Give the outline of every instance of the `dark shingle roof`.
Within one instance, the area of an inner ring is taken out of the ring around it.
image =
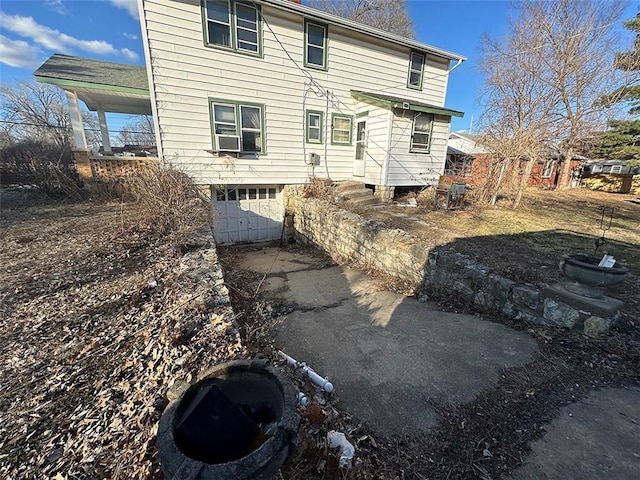
[[[123,64],[96,60],[60,54],[54,54],[34,72],[34,76],[38,77],[92,84],[105,85],[123,88],[128,88],[148,91],[148,84],[146,68],[142,66]]]

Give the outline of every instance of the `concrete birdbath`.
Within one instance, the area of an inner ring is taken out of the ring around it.
[[[604,295],[600,288],[617,284],[623,281],[628,273],[628,268],[616,263],[611,267],[602,267],[598,266],[601,259],[579,254],[572,254],[570,255],[564,255],[559,265],[562,275],[570,281],[564,284],[566,289],[576,294],[591,298],[603,298]]]

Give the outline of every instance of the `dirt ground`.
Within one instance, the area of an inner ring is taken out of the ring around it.
[[[160,477],[155,441],[158,420],[167,403],[166,393],[173,380],[186,380],[191,374],[244,353],[215,322],[217,311],[197,294],[200,285],[179,275],[180,254],[169,245],[134,228],[136,217],[130,205],[111,204],[39,205],[26,208],[9,208],[9,201],[1,210],[0,283],[0,400],[0,479],[143,479]]]

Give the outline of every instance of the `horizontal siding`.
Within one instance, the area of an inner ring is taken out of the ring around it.
[[[367,122],[368,138],[366,154],[365,173],[364,181],[369,184],[382,185],[384,164],[387,158],[388,142],[389,123],[391,116],[391,112],[386,109],[361,104],[362,111],[368,111]]]
[[[303,17],[264,6],[263,15],[270,28],[264,25],[264,58],[256,58],[204,46],[199,1],[144,0],[143,5],[149,43],[161,140],[165,157],[184,165],[201,183],[303,183],[313,171],[304,161],[310,150],[321,155],[321,165],[315,168],[315,174],[338,180],[351,178],[355,146],[331,146],[329,136],[325,145],[304,145],[304,109],[325,111],[325,119],[329,121],[332,113],[355,114],[357,104],[350,95],[351,89],[383,93],[442,106],[445,95],[448,61],[429,56],[425,65],[424,86],[422,92],[406,88],[409,49],[332,26],[329,30],[329,71],[301,70],[294,63],[303,64]],[[208,101],[210,97],[265,104],[267,154],[258,158],[236,158],[231,169],[228,159],[216,157],[207,152],[212,146]],[[388,110],[376,109],[377,113],[370,126],[370,139],[376,146],[370,146],[371,164],[366,167],[367,182],[378,183],[382,171],[379,166],[386,157],[388,126],[383,120],[391,115]],[[317,96],[308,85],[308,74],[332,95],[328,110],[325,98]],[[286,56],[283,46],[293,59]]]
[[[437,183],[439,175],[443,174],[446,156],[447,140],[450,124],[448,117],[435,116],[433,128],[433,136],[431,144],[430,153],[410,153],[410,144],[412,125],[412,118],[407,115],[403,116],[395,115],[393,121],[389,165],[387,176],[387,184],[393,186],[427,185]]]

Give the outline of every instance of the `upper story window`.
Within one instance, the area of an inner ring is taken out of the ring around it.
[[[220,100],[211,100],[210,105],[212,121],[212,131],[214,135],[213,146],[215,151],[224,152],[265,153],[264,120],[264,106],[258,104]]]
[[[422,89],[423,77],[424,66],[425,60],[425,55],[421,53],[417,52],[411,52],[409,66],[408,80],[408,84],[407,84],[409,88]]]
[[[322,24],[315,23],[305,20],[304,27],[305,34],[304,41],[304,46],[305,50],[304,55],[304,66],[309,67],[327,70],[327,26]]]
[[[262,55],[262,32],[259,9],[252,4],[227,0],[205,0],[205,6],[203,10],[205,18],[205,41],[207,45],[255,55]]]
[[[429,153],[432,134],[433,118],[433,114],[419,113],[414,118],[410,149],[411,152],[425,153]]]

